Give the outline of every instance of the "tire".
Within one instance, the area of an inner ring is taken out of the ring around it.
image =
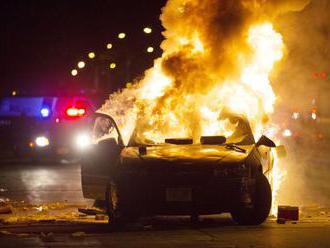
[[[112,194],[113,194],[111,185],[112,184],[108,183],[106,188],[105,197],[105,207],[106,213],[108,216],[108,223],[112,225],[114,225],[116,221],[115,220],[114,207]]]
[[[106,188],[105,198],[105,202],[106,212],[109,218],[109,219],[108,223],[113,226],[116,227],[121,227],[128,223],[133,222],[135,222],[141,216],[137,213],[136,213],[128,208],[123,208],[122,202],[120,202],[120,200],[118,196],[118,190],[114,184],[109,183]]]
[[[255,193],[253,200],[253,207],[240,206],[236,207],[231,213],[233,220],[237,223],[241,225],[260,225],[268,218],[271,207],[272,199],[272,193],[270,185],[266,177],[262,174],[256,178]]]

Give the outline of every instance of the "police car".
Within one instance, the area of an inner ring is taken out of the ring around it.
[[[0,157],[25,157],[38,158],[42,157],[53,158],[65,158],[74,157],[77,152],[89,144],[89,138],[87,130],[88,124],[88,116],[95,111],[96,107],[94,102],[89,98],[85,96],[9,96],[0,98]]]

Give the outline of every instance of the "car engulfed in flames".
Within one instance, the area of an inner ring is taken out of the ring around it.
[[[146,216],[162,214],[167,215],[189,215],[194,218],[202,214],[212,214],[226,212],[230,212],[236,222],[243,224],[261,224],[268,216],[270,211],[272,194],[270,185],[266,177],[271,171],[273,164],[273,156],[270,148],[276,145],[264,135],[256,143],[249,124],[246,118],[228,115],[228,119],[236,124],[236,129],[229,137],[219,136],[203,136],[196,142],[189,138],[167,139],[161,143],[157,143],[150,140],[146,143],[139,143],[133,133],[128,145],[124,146],[121,134],[113,118],[103,113],[97,113],[93,133],[94,143],[84,155],[82,162],[82,183],[83,193],[86,198],[105,200],[111,222],[126,221],[142,216]]]
[[[112,94],[98,111],[94,129],[94,144],[89,153],[84,154],[82,170],[82,180],[85,198],[106,199],[109,211],[114,217],[127,218],[134,216],[163,213],[186,214],[193,216],[204,213],[230,212],[237,222],[243,224],[261,224],[271,211],[274,215],[279,201],[278,192],[286,170],[280,167],[276,156],[270,149],[276,145],[271,140],[261,134],[267,133],[277,98],[272,83],[278,80],[279,64],[285,56],[286,47],[276,21],[281,14],[302,9],[305,5],[306,0],[290,1],[260,0],[254,1],[168,0],[160,17],[164,30],[164,39],[161,45],[163,52],[161,56],[155,60],[152,68],[146,70],[142,78],[129,83],[127,87]]]

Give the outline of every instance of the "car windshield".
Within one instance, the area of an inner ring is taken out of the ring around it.
[[[225,136],[226,138],[226,142],[218,145],[234,144],[239,145],[251,145],[255,143],[254,137],[249,123],[247,119],[242,117],[232,116],[227,118],[228,120],[232,125],[234,127],[230,135],[225,135],[221,133],[215,135],[220,136]],[[146,145],[156,145],[165,143],[165,139],[168,138],[174,138],[172,137],[165,137],[163,143],[159,143],[155,142],[151,139],[146,139],[145,137],[141,137],[136,131],[134,131],[129,142],[129,146]],[[200,141],[200,139],[196,140],[192,140],[194,144],[198,144]]]

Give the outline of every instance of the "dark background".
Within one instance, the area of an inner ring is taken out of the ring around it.
[[[123,0],[119,1],[109,0],[91,0],[87,1],[67,0],[46,1],[38,0],[8,0],[0,2],[1,16],[0,27],[1,31],[0,48],[1,59],[0,64],[0,84],[2,94],[9,93],[13,90],[26,93],[64,91],[75,91],[83,89],[93,88],[96,67],[100,84],[98,89],[110,92],[126,84],[126,82],[142,74],[145,69],[152,65],[153,59],[161,54],[160,43],[163,38],[161,34],[162,28],[159,20],[159,16],[166,0],[151,0],[135,1]],[[70,73],[80,60],[87,61],[87,66],[76,77],[72,77]],[[95,51],[98,60],[90,61],[87,57],[88,51]],[[149,35],[144,34],[142,29],[146,26],[153,27],[153,33]],[[116,38],[119,32],[127,32],[127,38],[123,40]],[[146,53],[146,48],[150,45],[154,46],[156,51],[152,54]],[[117,66],[116,70],[109,70],[107,65],[111,62],[116,62]],[[111,50],[107,50],[106,45],[110,41],[115,47]],[[128,69],[127,61],[131,62]]]

